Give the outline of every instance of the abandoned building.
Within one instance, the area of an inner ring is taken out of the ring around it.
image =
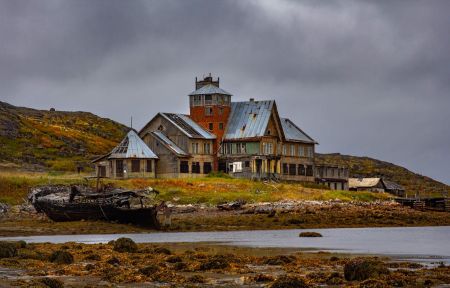
[[[114,178],[155,178],[156,176],[155,171],[157,156],[143,141],[134,130],[130,130],[121,142],[109,153],[93,161],[96,167],[96,175],[103,177]]]
[[[348,168],[344,167],[327,165],[316,165],[315,168],[316,168],[315,175],[317,183],[322,184],[327,186],[333,190],[349,190],[349,172]]]
[[[405,189],[400,185],[392,181],[386,180],[380,177],[375,177],[373,178],[349,178],[349,190],[354,191],[360,191],[383,192],[387,192],[396,195],[400,197],[405,197]]]
[[[126,149],[119,153],[120,147],[128,147],[125,142],[120,144],[109,154],[95,160],[98,172],[108,177],[125,178],[137,175],[135,171],[148,173],[143,177],[173,178],[194,177],[203,176],[213,171],[221,171],[240,178],[259,179],[272,179],[290,181],[315,182],[319,180],[333,189],[348,189],[348,171],[339,167],[337,174],[323,174],[333,170],[323,167],[318,170],[315,166],[315,147],[318,143],[289,119],[280,117],[275,100],[263,101],[250,100],[243,102],[231,102],[232,94],[220,88],[219,78],[215,79],[210,75],[200,80],[195,79],[195,91],[189,94],[190,115],[171,113],[158,113],[138,133],[132,132],[131,138],[139,138],[134,142],[146,147],[145,157],[139,158],[116,156],[126,154]],[[141,163],[138,170],[137,159],[143,159]],[[147,164],[152,166],[147,170]],[[316,173],[321,173],[319,178]],[[123,173],[117,172],[123,169]]]

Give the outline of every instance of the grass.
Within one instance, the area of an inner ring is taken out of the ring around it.
[[[327,200],[338,199],[344,201],[372,201],[389,199],[390,195],[383,193],[339,191],[304,187],[308,185],[297,183],[270,183],[256,182],[245,179],[237,179],[222,177],[205,177],[193,179],[138,179],[118,180],[106,179],[104,183],[110,183],[117,187],[132,189],[144,189],[148,187],[152,187],[160,192],[159,199],[180,204],[198,204],[202,203],[211,205],[238,200],[243,200],[249,203],[262,202],[273,202],[283,200]],[[52,173],[0,172],[0,202],[11,204],[19,204],[23,202],[32,187],[40,185],[57,184],[79,184],[86,183],[83,178],[87,175]]]

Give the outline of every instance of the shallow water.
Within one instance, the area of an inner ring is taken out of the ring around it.
[[[24,240],[28,242],[43,242],[62,243],[70,241],[84,243],[105,243],[121,237],[128,237],[137,242],[146,243],[178,243],[185,242],[189,243],[202,242],[218,243],[236,246],[259,247],[298,248],[302,250],[325,251],[342,253],[388,255],[417,261],[450,263],[450,226],[443,226],[439,227],[409,227],[387,228],[347,228],[325,229],[308,229],[244,231],[210,232],[182,232],[170,233],[166,232],[154,233],[130,234],[82,235],[63,235],[16,237],[0,238],[0,240]],[[318,238],[301,238],[297,236],[303,231],[313,231],[321,233],[324,237]]]

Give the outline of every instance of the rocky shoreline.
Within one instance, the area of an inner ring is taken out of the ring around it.
[[[347,202],[334,200],[332,201],[282,201],[270,203],[227,203],[216,206],[211,206],[204,204],[178,205],[174,203],[168,203],[171,211],[170,216],[160,214],[159,218],[162,224],[168,224],[161,229],[168,231],[218,231],[270,229],[323,228],[366,227],[394,227],[417,226],[443,226],[450,225],[450,213],[430,211],[420,211],[401,206],[393,201],[367,202]],[[6,236],[48,235],[63,234],[103,234],[148,232],[155,231],[136,226],[100,221],[54,222],[48,219],[45,215],[36,213],[32,205],[24,204],[8,207],[6,213],[0,214],[0,235]]]

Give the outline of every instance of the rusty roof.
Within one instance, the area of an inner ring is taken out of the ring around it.
[[[209,132],[202,127],[194,121],[188,116],[183,114],[167,113],[160,113],[161,115],[181,130],[185,134],[190,138],[211,139],[215,139],[216,137],[215,135]]]
[[[275,101],[271,100],[269,101],[257,101],[235,102],[231,102],[231,113],[228,122],[226,131],[224,136],[224,140],[229,140],[247,138],[255,138],[264,136],[268,124],[271,116]]]

